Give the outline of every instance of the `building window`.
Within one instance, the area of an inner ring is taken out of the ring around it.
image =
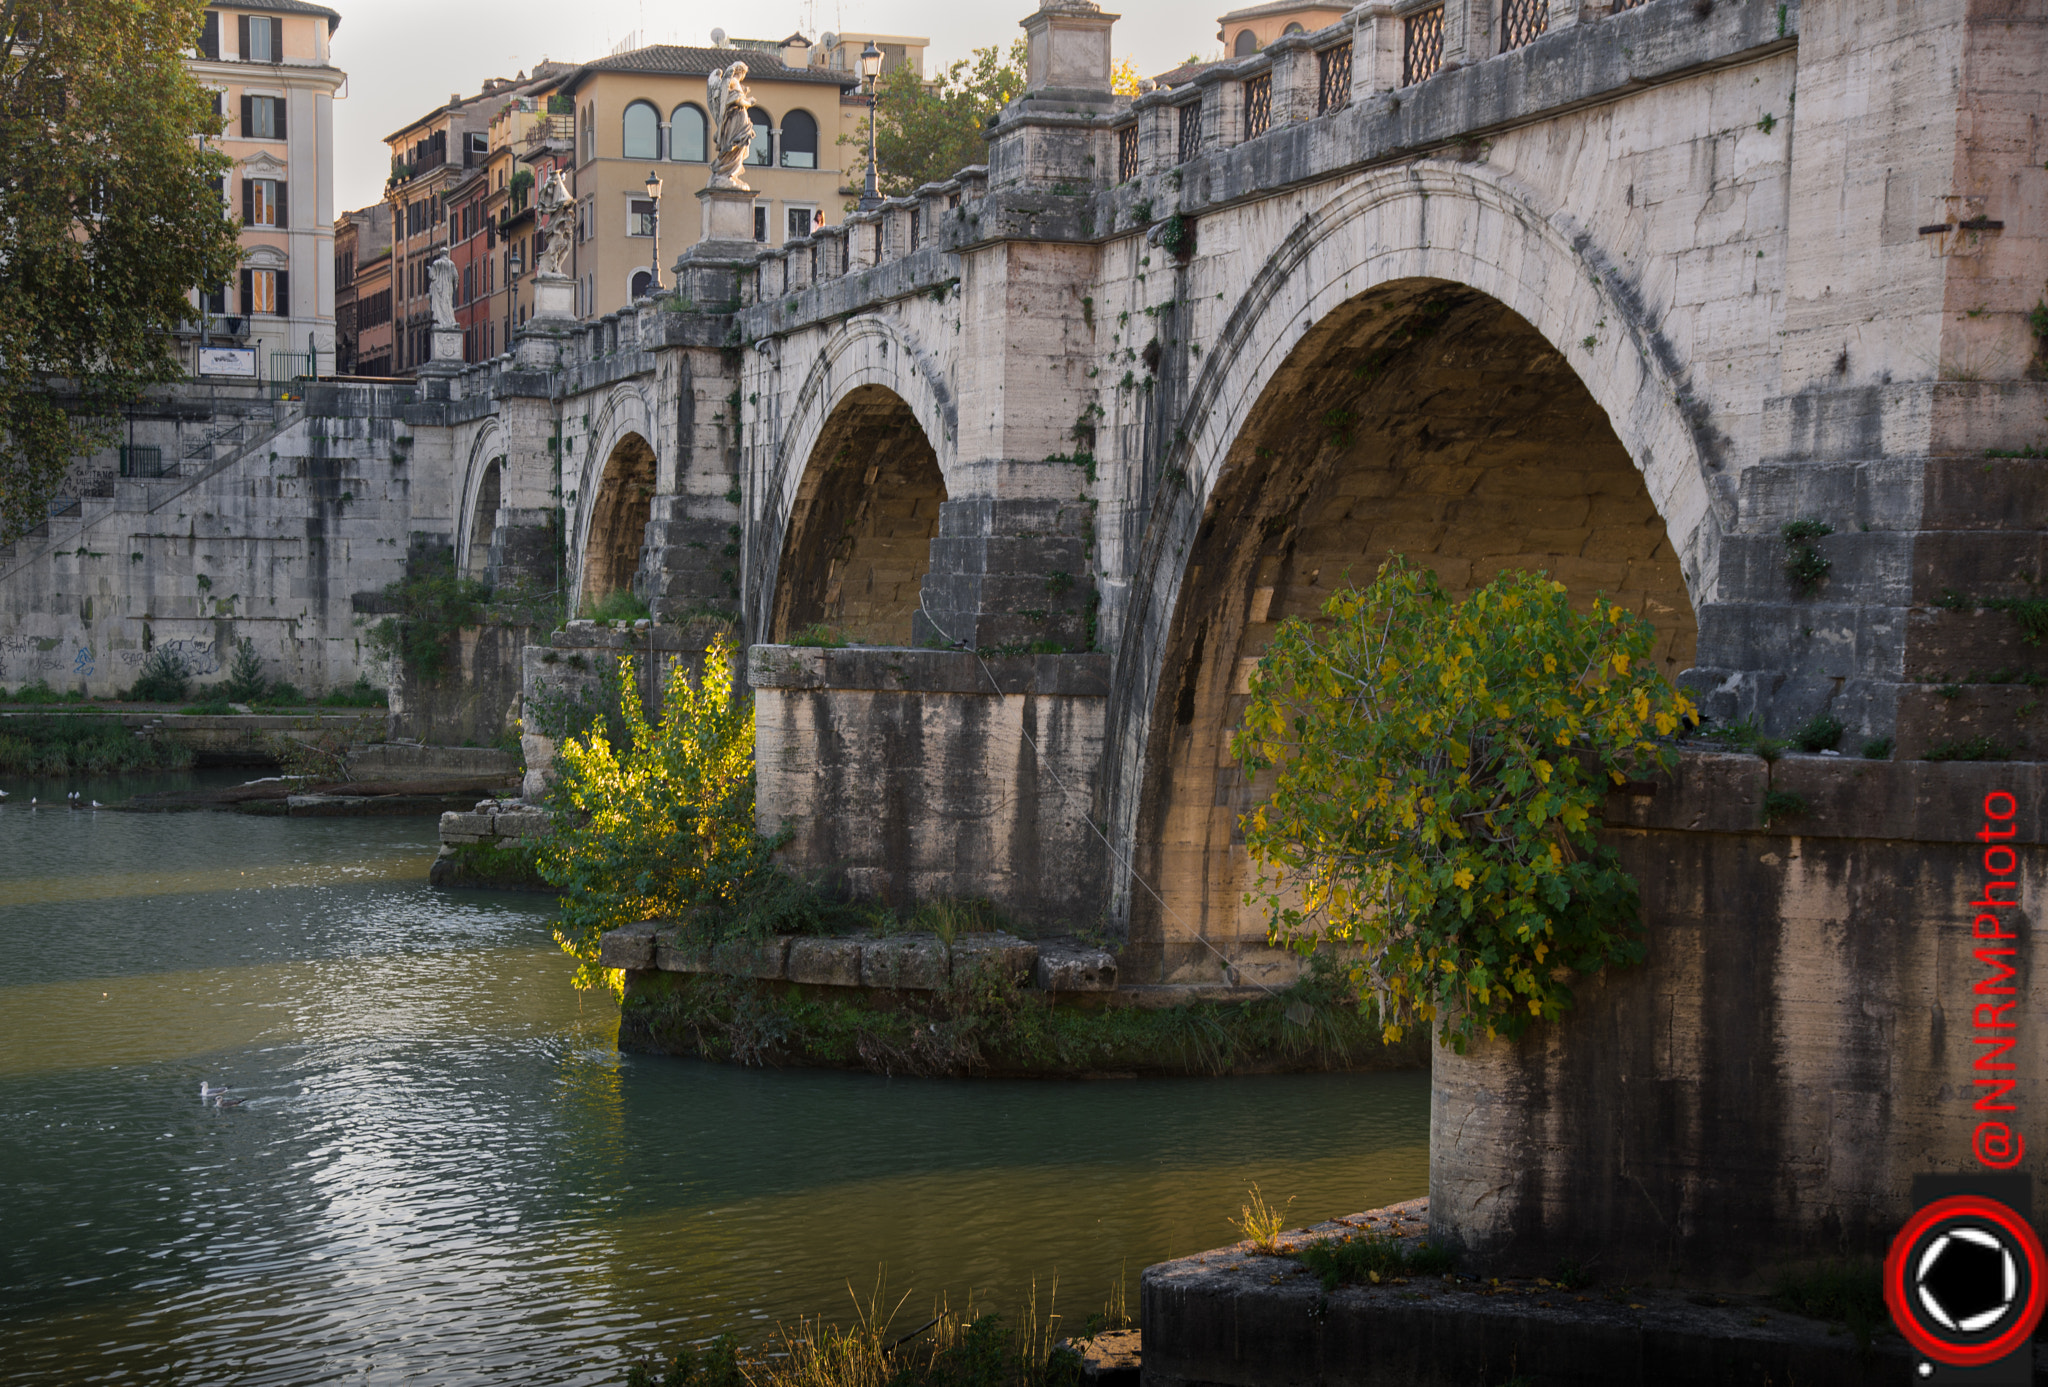
[[[751,118],[755,128],[754,141],[745,162],[750,165],[768,165],[772,162],[771,145],[771,118],[759,108],[751,110]]]
[[[272,17],[259,15],[241,15],[238,20],[242,61],[274,64],[280,61],[278,21]]]
[[[700,163],[707,162],[708,137],[708,124],[705,112],[693,105],[686,104],[674,108],[670,129],[670,158],[678,161]]]
[[[787,239],[796,239],[810,236],[814,228],[816,217],[815,209],[803,207],[787,207],[786,212]]]
[[[1251,30],[1247,29],[1240,32],[1235,41],[1233,56],[1238,57],[1250,56],[1258,52],[1259,46],[1256,36]]]
[[[634,271],[629,286],[629,301],[636,301],[649,295],[652,284],[652,276],[648,270],[643,269]]]
[[[756,242],[767,244],[769,238],[769,210],[767,206],[762,204],[756,204],[754,208],[755,220],[754,238]]]
[[[583,161],[588,162],[596,157],[595,140],[595,103],[590,103],[584,107],[582,134]]]
[[[656,159],[660,158],[659,114],[654,106],[644,101],[635,101],[627,107],[622,118],[622,156],[631,159]]]
[[[250,139],[282,139],[284,134],[283,102],[281,98],[262,96],[246,97],[246,115],[243,136]]]
[[[250,314],[281,315],[285,313],[285,272],[269,269],[244,269],[242,273],[242,295],[244,312]]]
[[[655,205],[653,200],[645,198],[630,198],[628,205],[628,235],[636,237],[651,237],[655,235]]]
[[[207,313],[214,315],[226,315],[227,309],[225,285],[216,285],[202,295],[202,306]]]
[[[1283,31],[1283,37],[1306,33],[1305,25],[1297,21],[1288,23]]]
[[[781,163],[784,168],[814,169],[818,167],[819,145],[819,128],[816,120],[805,111],[792,111],[785,116],[782,128]]]
[[[243,183],[244,197],[243,219],[246,226],[283,228],[287,225],[286,208],[286,186],[282,181],[257,178],[245,178]]]
[[[218,61],[220,54],[220,42],[219,13],[209,9],[204,16],[202,33],[198,46],[198,52],[201,57]]]

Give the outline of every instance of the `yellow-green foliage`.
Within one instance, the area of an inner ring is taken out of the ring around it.
[[[641,710],[630,657],[621,657],[617,678],[625,745],[615,748],[600,725],[561,744],[555,797],[557,829],[539,846],[537,868],[544,880],[563,891],[555,938],[579,961],[577,987],[619,986],[598,967],[598,940],[603,931],[653,918],[674,918],[756,892],[770,866],[767,843],[754,826],[754,719],[752,707],[733,700],[732,647],[720,636],[708,650],[699,687],[692,688],[680,664],[671,671],[661,722],[650,726]]]
[[[1306,952],[1325,940],[1361,946],[1353,980],[1378,1001],[1391,1040],[1406,1024],[1436,1022],[1440,1039],[1461,1049],[1470,1036],[1517,1035],[1570,1005],[1569,978],[1640,958],[1634,883],[1595,837],[1606,780],[1669,762],[1668,738],[1695,710],[1649,664],[1656,634],[1650,624],[1602,600],[1574,613],[1562,585],[1532,573],[1510,572],[1459,601],[1429,572],[1395,558],[1367,589],[1344,588],[1328,599],[1320,620],[1283,622],[1251,680],[1251,698],[1233,748],[1250,772],[1278,771],[1271,799],[1245,817],[1246,845],[1263,872],[1255,893],[1270,909],[1273,935]]]

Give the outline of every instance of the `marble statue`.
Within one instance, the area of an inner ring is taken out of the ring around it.
[[[712,71],[707,82],[707,93],[714,131],[710,189],[752,190],[740,172],[755,139],[756,128],[750,116],[752,98],[744,83],[749,71],[745,62],[735,62],[730,67]]]
[[[575,197],[569,192],[562,170],[556,170],[543,186],[536,203],[536,211],[542,217],[545,237],[537,268],[539,274],[565,278],[573,242]]]
[[[428,266],[430,305],[434,329],[456,327],[454,296],[457,270],[444,249]]]

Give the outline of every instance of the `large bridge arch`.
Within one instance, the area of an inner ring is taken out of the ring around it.
[[[860,446],[852,433],[871,434],[887,415],[887,432],[898,433],[912,425],[929,453],[930,477],[920,457],[908,478],[919,502],[934,496],[938,504],[962,491],[957,454],[958,422],[954,396],[937,361],[897,322],[882,313],[846,321],[827,337],[789,397],[772,448],[765,451],[750,480],[743,589],[749,594],[748,627],[763,639],[785,639],[804,578],[793,584],[782,571],[787,556],[805,551],[804,537],[793,533],[816,498],[843,446]],[[770,348],[778,355],[768,374],[779,374],[796,348],[786,339]],[[920,579],[929,558],[917,566]]]
[[[455,531],[457,571],[468,577],[487,577],[490,549],[496,526],[496,512],[502,500],[505,438],[496,416],[486,418],[471,441],[463,467]]]
[[[1180,444],[1160,470],[1186,484],[1160,488],[1146,518],[1119,643],[1106,784],[1110,820],[1137,874],[1164,894],[1164,906],[1128,879],[1117,882],[1113,910],[1132,927],[1136,969],[1212,971],[1263,932],[1238,906],[1246,863],[1233,829],[1249,790],[1231,779],[1226,738],[1248,665],[1277,619],[1314,610],[1309,590],[1341,579],[1366,582],[1384,555],[1451,544],[1430,560],[1456,589],[1481,585],[1502,567],[1575,568],[1574,598],[1621,591],[1669,630],[1659,652],[1673,675],[1692,664],[1699,604],[1712,590],[1728,491],[1712,441],[1683,410],[1684,368],[1651,326],[1635,320],[1629,288],[1583,234],[1543,216],[1503,177],[1425,162],[1359,179],[1303,218],[1253,277],[1186,395]],[[1572,466],[1528,505],[1559,520],[1558,532],[1536,535],[1526,523],[1484,536],[1503,516],[1502,467],[1522,467],[1536,454]],[[1382,518],[1417,521],[1344,530],[1347,501],[1379,495]],[[1586,561],[1573,545],[1639,550],[1633,565]],[[1391,387],[1408,393],[1372,414],[1360,401]],[[1430,434],[1432,409],[1465,415]],[[1470,487],[1447,514],[1429,503]],[[1545,448],[1510,435],[1534,429],[1548,436]]]
[[[600,599],[611,591],[631,587],[638,567],[659,473],[653,412],[641,389],[621,384],[608,392],[590,420],[587,449],[576,472],[571,606]]]

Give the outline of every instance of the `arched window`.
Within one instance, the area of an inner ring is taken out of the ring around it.
[[[1283,37],[1298,34],[1303,34],[1307,32],[1304,25],[1298,21],[1289,23],[1283,31]]]
[[[1258,44],[1255,34],[1248,29],[1240,32],[1235,42],[1234,56],[1243,57],[1255,54],[1258,50]]]
[[[695,105],[685,104],[675,108],[671,118],[670,158],[679,161],[699,163],[707,161],[708,127],[706,114]]]
[[[791,111],[784,117],[782,132],[781,163],[784,168],[813,169],[818,168],[819,142],[819,128],[816,120],[805,111]]]
[[[652,284],[651,272],[645,269],[633,271],[629,288],[629,301],[636,301],[650,294]]]
[[[655,106],[643,101],[636,101],[625,108],[622,123],[622,157],[637,159],[659,158],[659,114]]]
[[[754,140],[745,163],[751,165],[767,165],[771,163],[771,119],[766,112],[757,107],[750,112],[755,129]]]

